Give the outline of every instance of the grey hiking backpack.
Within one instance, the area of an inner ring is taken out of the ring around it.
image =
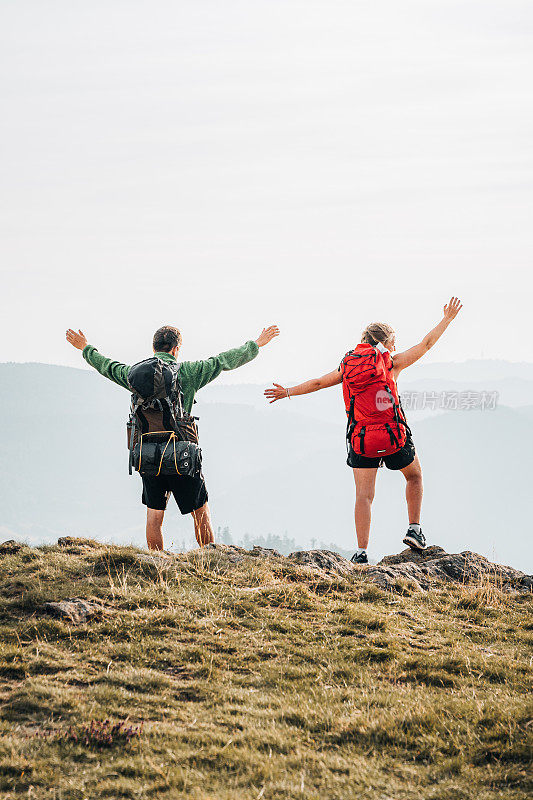
[[[183,394],[179,380],[179,368],[177,364],[169,364],[155,356],[131,366],[128,375],[128,384],[132,394],[130,412],[128,423],[129,473],[134,469],[146,476],[172,475],[195,476],[201,473],[201,451],[198,445],[198,435],[194,417],[184,413]]]

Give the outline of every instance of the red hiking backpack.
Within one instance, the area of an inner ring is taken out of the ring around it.
[[[355,349],[346,354],[341,364],[343,379],[343,393],[347,417],[347,445],[352,447],[355,453],[366,457],[375,458],[392,454],[403,447],[410,432],[401,405],[396,384],[392,374],[393,362],[389,351],[381,345],[374,346],[365,343],[357,345]]]

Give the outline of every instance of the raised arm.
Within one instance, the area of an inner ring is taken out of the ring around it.
[[[424,338],[420,343],[403,352],[394,354],[393,357],[393,371],[396,376],[404,369],[417,361],[432,348],[462,308],[462,304],[458,298],[452,297],[448,304],[444,306],[443,315],[442,319]]]
[[[81,330],[77,332],[72,329],[68,329],[66,333],[66,339],[72,346],[81,351],[83,356],[87,363],[105,377],[123,387],[128,388],[127,376],[129,372],[130,366],[106,357],[100,354],[94,346],[88,344],[86,337]]]
[[[274,388],[266,389],[264,393],[270,403],[274,402],[281,399],[314,392],[324,388],[332,387],[342,382],[342,373],[338,369],[319,378],[313,379],[298,385],[291,387],[284,387],[278,384],[273,383]]]

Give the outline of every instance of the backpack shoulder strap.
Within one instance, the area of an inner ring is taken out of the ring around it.
[[[172,365],[173,377],[172,389],[175,398],[175,402],[180,419],[184,416],[184,397],[180,379],[179,375],[180,365]]]

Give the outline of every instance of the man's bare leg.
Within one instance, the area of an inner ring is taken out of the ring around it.
[[[416,523],[420,524],[420,520],[423,492],[423,483],[421,466],[418,456],[415,456],[414,461],[405,468],[401,470],[406,479],[406,497],[409,519],[409,523]]]
[[[194,528],[196,539],[200,547],[201,547],[214,542],[214,536],[211,521],[209,508],[206,502],[202,507],[192,512],[192,515],[194,523]]]
[[[152,550],[163,551],[163,540],[162,527],[165,510],[160,510],[148,508],[147,509],[146,536],[148,548]]]
[[[377,473],[377,468],[353,468],[356,490],[355,515],[355,523],[357,538],[358,548],[366,550],[368,546],[369,540],[371,517],[371,507],[375,491],[375,485]]]

